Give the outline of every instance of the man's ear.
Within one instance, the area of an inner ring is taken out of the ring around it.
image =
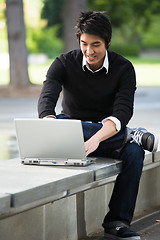
[[[109,47],[111,43],[112,37],[110,41],[108,44],[107,48],[109,48]]]

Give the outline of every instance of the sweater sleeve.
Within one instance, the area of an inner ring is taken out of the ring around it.
[[[120,77],[120,81],[118,90],[115,96],[115,99],[113,107],[113,112],[112,116],[117,118],[120,120],[122,129],[127,125],[133,114],[134,96],[136,88],[136,80],[134,68],[130,62],[128,62],[127,66],[123,72]]]
[[[65,69],[62,63],[59,58],[56,58],[54,62],[51,65],[48,71],[46,76],[46,80],[44,81],[42,89],[38,102],[38,112],[39,118],[42,118],[49,115],[56,115],[55,110],[56,104],[59,97],[59,95],[62,89],[62,85],[65,75]]]

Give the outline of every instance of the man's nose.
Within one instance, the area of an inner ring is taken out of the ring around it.
[[[90,46],[88,46],[87,49],[87,54],[93,54],[94,52],[93,48]]]

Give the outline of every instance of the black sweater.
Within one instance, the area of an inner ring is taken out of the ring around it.
[[[88,121],[98,122],[109,116],[114,116],[120,120],[122,129],[126,126],[133,114],[133,109],[134,95],[136,87],[135,72],[133,66],[128,60],[117,54],[108,50],[109,68],[107,75],[105,68],[95,73],[93,73],[86,69],[85,72],[82,68],[82,60],[83,56],[81,50],[78,49],[61,55],[52,63],[47,73],[39,100],[38,107],[39,117],[42,118],[48,115],[56,115],[55,108],[61,90],[63,89],[62,113],[63,113],[73,118]]]

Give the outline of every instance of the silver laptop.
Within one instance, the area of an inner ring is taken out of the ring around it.
[[[90,164],[94,162],[96,158],[87,158],[85,152],[83,134],[81,122],[80,120],[69,120],[53,119],[14,119],[19,150],[20,157],[23,164],[46,165],[64,165],[85,166]]]

